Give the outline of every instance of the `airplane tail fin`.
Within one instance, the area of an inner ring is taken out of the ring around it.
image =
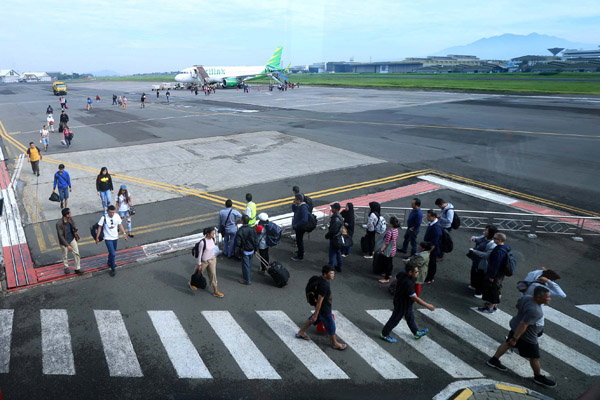
[[[266,67],[268,67],[271,69],[276,69],[274,70],[280,69],[281,60],[282,52],[283,47],[281,46],[276,49],[274,53],[266,65]]]

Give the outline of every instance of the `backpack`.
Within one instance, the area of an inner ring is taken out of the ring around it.
[[[442,229],[442,235],[441,239],[440,248],[443,253],[451,253],[453,250],[453,241],[447,229]]]
[[[192,255],[194,258],[198,258],[199,254],[199,246],[200,242],[204,242],[203,249],[203,253],[206,248],[206,239],[203,239],[201,240],[195,244],[192,250]],[[213,240],[214,242],[214,239]]]
[[[311,306],[315,306],[317,305],[318,295],[318,285],[320,277],[321,276],[312,276],[309,280],[306,286],[305,290],[307,301]]]
[[[313,200],[309,197],[305,195],[304,196],[304,202],[307,204],[309,213],[310,215],[313,211],[313,207],[314,208],[313,204]]]
[[[503,264],[500,268],[500,272],[505,276],[511,277],[515,272],[516,274],[517,266],[517,262],[515,257],[511,250],[508,251],[502,248],[499,249],[504,252],[507,256],[504,263]]]
[[[97,223],[90,227],[90,233],[94,241],[96,239],[99,228],[101,230],[98,239],[99,242],[104,240],[104,238],[103,225],[102,227]],[[107,217],[103,216],[104,222],[102,223],[106,223],[106,218]]]
[[[519,281],[516,286],[518,291],[522,293],[525,293],[527,290],[535,281],[529,281],[521,280],[523,281]]]
[[[384,217],[380,216],[379,215],[377,223],[375,225],[375,231],[380,234],[384,234],[387,229],[387,225]]]
[[[451,228],[455,230],[459,228],[461,224],[461,222],[460,218],[456,212],[454,212],[453,219],[451,223]]]
[[[313,214],[309,213],[307,223],[301,228],[306,232],[312,232],[316,227],[318,222],[317,217]]]
[[[266,234],[265,241],[267,246],[270,247],[276,246],[280,242],[282,235],[282,229],[276,224],[270,221],[264,229],[266,229]]]

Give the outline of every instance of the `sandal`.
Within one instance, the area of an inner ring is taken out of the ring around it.
[[[339,351],[343,351],[347,349],[348,347],[348,345],[346,344],[341,344],[340,347],[336,347],[332,346],[332,348]]]
[[[296,332],[295,337],[298,339],[302,339],[307,341],[311,340],[309,339],[311,338],[306,335],[301,335],[297,333]]]
[[[388,284],[390,281],[387,279],[380,279],[378,282],[382,284]]]

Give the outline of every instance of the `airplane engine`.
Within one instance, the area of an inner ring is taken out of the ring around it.
[[[237,79],[223,79],[222,82],[222,84],[224,88],[229,87],[237,87],[238,83]]]

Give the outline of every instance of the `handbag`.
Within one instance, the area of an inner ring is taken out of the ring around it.
[[[56,192],[52,192],[52,193],[49,198],[50,201],[54,202],[58,202],[60,201],[60,197],[59,196]]]
[[[384,245],[385,235],[379,237],[375,247],[375,252],[377,253],[382,249]],[[383,253],[383,255],[389,258],[391,255],[393,248],[396,244],[390,242],[385,249]]]
[[[130,206],[129,210],[129,214],[131,215],[135,215],[136,213],[136,211],[135,206]]]
[[[231,208],[225,220],[224,224],[220,225],[218,228],[219,234],[220,232],[223,236],[224,235],[226,227],[227,221],[228,221],[230,216],[233,209],[234,208]]]

